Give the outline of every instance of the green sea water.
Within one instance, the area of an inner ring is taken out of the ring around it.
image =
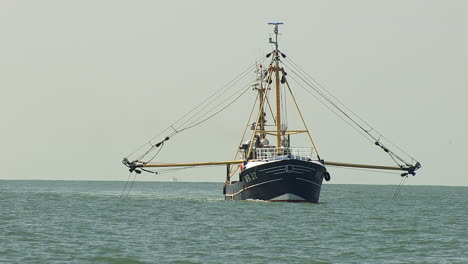
[[[302,204],[223,200],[221,183],[136,182],[128,196],[121,197],[125,182],[63,181],[12,181],[2,180],[0,186],[0,263],[468,263],[468,187],[405,186],[396,200],[392,198],[398,186],[356,185],[343,185],[327,184],[322,186],[321,201],[316,204]]]

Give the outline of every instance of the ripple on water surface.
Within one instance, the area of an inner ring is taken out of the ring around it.
[[[121,198],[124,182],[19,181],[1,181],[0,194],[1,216],[0,263],[241,263],[245,262],[258,263],[468,263],[467,213],[468,187],[406,186],[397,200],[391,200],[397,186],[345,185],[324,184],[321,196],[321,202],[317,204],[299,204],[243,201],[224,201],[221,193],[222,183],[185,183],[137,182],[128,196]]]

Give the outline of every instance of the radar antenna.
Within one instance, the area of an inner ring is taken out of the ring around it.
[[[278,56],[278,25],[282,25],[284,23],[282,22],[271,22],[267,24],[270,25],[274,25],[275,41],[273,41],[271,37],[269,40],[269,43],[275,44],[276,55]]]

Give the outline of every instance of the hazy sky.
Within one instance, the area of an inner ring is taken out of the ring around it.
[[[464,167],[468,162],[468,105],[468,1],[425,1],[405,0],[383,1],[243,1],[78,1],[48,0],[36,1],[0,1],[0,109],[1,131],[0,143],[1,179],[125,180],[128,170],[120,163],[121,159],[167,126],[213,91],[225,84],[270,49],[267,40],[273,28],[267,22],[285,22],[281,29],[281,49],[367,121],[421,162],[424,167],[407,183],[422,185],[468,185],[468,175]],[[243,114],[217,118],[199,128],[180,136],[165,146],[175,161],[206,161],[218,159],[230,160],[235,152],[246,118],[241,104],[232,110]],[[374,151],[375,146],[361,146],[362,141],[344,136],[338,126],[330,125],[337,120],[311,117],[329,117],[307,103],[303,114],[323,124],[310,124],[324,159],[366,163],[366,149]],[[393,175],[331,168],[333,183],[399,184],[401,177]],[[225,167],[183,171],[176,174],[140,176],[141,180],[168,180],[174,176],[187,181],[224,181]],[[248,93],[245,106],[251,102],[254,94]]]

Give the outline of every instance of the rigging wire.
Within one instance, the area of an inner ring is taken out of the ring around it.
[[[136,149],[128,155],[127,154],[126,158],[129,158],[137,152],[149,144],[150,145],[153,147],[152,141],[158,137],[171,128],[173,127],[171,126],[168,127],[159,133],[147,142],[142,145]],[[152,149],[151,147],[147,152],[151,151]],[[140,159],[139,157],[137,160]],[[146,152],[145,156],[147,154]]]
[[[255,63],[243,71],[233,79],[204,100],[194,108],[182,116],[165,129],[152,138],[144,144],[131,153],[126,158],[130,157],[143,148],[148,145],[151,147],[141,156],[137,160],[141,159],[156,148],[155,144],[152,143],[152,141],[170,129],[174,130],[170,135],[171,137],[178,133],[182,130],[186,130],[207,120],[217,114],[217,113],[202,121],[192,126],[181,129],[184,125],[195,117],[208,106],[214,102],[218,98],[228,90],[232,88],[238,82],[243,79],[256,67],[257,63]],[[177,124],[189,116],[192,115],[187,119],[180,125]],[[192,114],[192,113],[198,109],[196,113]],[[266,59],[264,58],[262,62]],[[202,107],[205,103],[206,105]]]
[[[246,86],[248,87],[244,87],[234,93],[225,100],[219,103],[210,110],[192,122],[187,125],[188,126],[182,129],[178,131],[180,132],[189,129],[198,125],[210,119],[224,110],[230,106],[246,93],[250,89],[250,85]],[[198,122],[197,121],[208,114],[209,114],[209,111],[212,111],[218,107],[226,102],[231,98],[237,94],[237,92],[241,92],[239,91],[243,91],[229,103],[225,106],[206,118]]]
[[[243,87],[244,91],[242,92],[230,102],[225,106],[209,116],[204,119],[200,121],[199,121],[202,117],[211,112],[207,112],[203,115],[194,121],[194,122],[198,121],[197,123],[193,123],[193,122],[188,124],[187,127],[181,128],[183,129],[176,130],[170,134],[167,138],[170,138],[179,133],[199,125],[205,122],[218,114],[229,107],[241,97],[249,90],[250,86],[246,87],[248,88]],[[161,152],[162,148],[164,145],[164,141],[162,141],[160,145],[160,147],[156,154],[150,159],[144,163],[148,163],[150,162]],[[143,154],[138,160],[142,159],[148,154],[155,149],[158,144],[154,145],[151,145],[150,149]],[[210,110],[208,111],[211,111],[215,109],[222,104],[223,104],[228,100],[233,97],[236,93],[234,93],[225,100],[221,102],[214,107]]]
[[[349,122],[351,121],[349,121],[339,114],[332,108],[324,102],[323,101],[323,100],[318,97],[313,93],[309,90],[303,85],[294,78],[290,76],[289,79],[293,80],[296,83],[308,93],[318,100],[321,103],[331,111],[337,116],[345,122],[352,128],[354,129],[372,143],[374,143],[374,141],[368,138],[362,131],[358,129]],[[295,74],[294,70],[293,72],[292,70],[291,72]]]
[[[128,184],[129,180],[131,176],[132,172],[130,172],[128,176],[124,187],[120,196],[120,198],[122,198],[124,194]]]
[[[395,175],[400,174],[400,173],[384,171],[372,169],[355,168],[337,167],[335,168],[349,170],[354,170],[365,171],[375,173],[390,174]],[[397,199],[401,192],[408,176],[406,175],[407,176],[402,176],[402,178],[392,198],[392,202],[393,201],[396,199]]]
[[[281,95],[283,100],[282,101],[282,108],[281,106],[282,112],[282,117],[283,117],[281,121],[284,123],[286,129],[284,130],[287,130],[288,121],[287,108],[287,94],[288,94],[285,88],[285,85],[282,85],[281,90],[282,95]],[[283,77],[284,78],[285,78],[284,74]],[[284,124],[280,124],[282,125]],[[281,129],[283,129],[282,127]]]
[[[353,119],[345,112],[332,100],[327,96],[321,92],[318,88],[314,86],[306,80],[299,74],[294,71],[291,71],[306,84],[311,88],[318,94],[323,98],[330,104],[337,109],[340,113],[346,117],[362,130],[366,132],[367,134],[367,130],[364,128],[358,123]]]
[[[131,180],[131,184],[128,188],[128,190],[127,192],[127,187],[130,181],[131,176],[133,172],[134,171],[130,172],[127,178],[127,180],[120,196],[120,198],[123,198],[125,195],[125,198],[129,198],[128,197],[134,185],[136,178],[137,173],[134,173],[134,176],[132,182]],[[126,196],[125,194],[126,192]]]
[[[378,142],[382,138],[400,151],[404,154],[411,158],[413,162],[416,161],[413,157],[398,146],[390,140],[384,136],[353,111],[345,104],[341,100],[335,96],[321,84],[315,79],[311,76],[293,61],[288,58],[285,59],[295,66],[301,72],[305,75],[324,91],[336,100],[340,104],[356,117],[368,127],[370,128],[366,130],[362,128],[361,129]],[[406,164],[413,164],[402,159],[394,153],[392,153],[392,159],[394,159],[393,155],[402,162]],[[378,135],[379,139],[369,133],[374,130]],[[385,150],[386,149],[384,146],[378,145]],[[395,161],[397,164],[399,163]]]
[[[358,168],[350,167],[334,167],[334,169],[354,170],[370,172],[375,173],[390,174],[394,175],[398,175],[401,173],[397,172],[383,171],[382,170],[374,169]]]
[[[259,101],[259,97],[260,97],[259,93],[257,93],[256,97],[248,118],[247,120],[247,124],[245,126],[241,139],[239,143],[239,146],[241,146],[244,140],[246,134],[249,127],[250,122],[257,104],[257,101]],[[233,159],[234,160],[240,155],[238,150],[236,153]]]
[[[290,67],[290,71],[316,92],[319,95],[339,112],[340,114],[334,111],[321,100],[319,98],[308,91],[309,94],[311,94],[334,113],[342,119],[345,120],[344,117],[345,117],[354,124],[357,128],[354,127],[350,122],[346,121],[346,122],[356,130],[358,128],[363,131],[368,135],[366,136],[360,131],[359,131],[361,135],[365,136],[369,141],[374,142],[377,146],[381,147],[384,151],[388,153],[391,158],[401,167],[400,163],[396,161],[396,159],[408,166],[411,166],[411,164],[400,157],[383,145],[379,140],[384,136],[372,127],[337,98],[332,94],[313,78],[309,75],[290,59],[285,59],[292,64],[290,64],[282,62]],[[342,109],[337,105],[340,104],[349,111],[366,125],[369,129],[366,129],[349,115]],[[291,68],[296,70],[304,74],[310,78],[314,82],[320,87],[315,86],[293,70]],[[414,161],[412,157],[386,138],[385,139],[409,157]],[[336,100],[334,101],[320,90],[319,87]],[[377,137],[371,134],[371,131],[375,131],[379,137]],[[306,87],[300,85],[304,88]]]
[[[383,135],[378,131],[374,128],[361,117],[353,111],[345,104],[338,98],[334,95],[319,82],[314,78],[311,76],[304,70],[298,65],[287,57],[286,60],[292,64],[297,68],[324,91],[332,97],[340,104],[343,106],[351,113],[366,125],[369,127],[369,132],[373,130],[374,131],[379,135],[379,137],[383,138],[388,142],[395,147],[414,161],[416,160],[409,154]]]
[[[205,106],[200,109],[195,113],[192,116],[179,126],[179,133],[181,128],[186,124],[189,123],[188,127],[189,126],[201,118],[205,115],[212,110],[209,110],[203,115],[192,122],[191,120],[194,118],[214,102],[220,97],[229,89],[233,87],[238,81],[234,82],[231,81],[230,83],[227,87],[226,91],[222,93],[220,93],[215,97],[210,100]],[[239,80],[243,79],[253,68],[254,67],[250,67],[249,69],[243,72],[243,74],[238,76]],[[214,108],[220,105],[218,103],[218,105],[214,107]],[[206,102],[207,100],[203,101]],[[219,103],[222,104],[223,102]],[[201,105],[202,104],[198,105],[201,106]],[[211,96],[212,97],[215,95]],[[233,96],[232,94],[231,97]]]
[[[270,111],[270,116],[273,120],[272,121],[273,124],[276,124],[276,118],[274,114],[273,110],[269,101],[268,96],[266,99],[266,102]]]
[[[160,146],[159,150],[154,154],[152,158],[151,158],[147,161],[145,162],[147,163],[151,162],[155,157],[156,159],[156,156],[160,153],[164,146],[164,142],[162,142],[162,144]]]
[[[191,167],[182,167],[167,169],[159,169],[158,174],[159,175],[172,173],[178,171],[194,168],[194,166],[189,166]]]
[[[358,129],[349,122],[351,121],[349,121],[339,114],[332,108],[323,101],[323,100],[313,93],[308,89],[300,82],[298,81],[294,78],[290,76],[289,79],[291,79],[308,93],[318,100],[320,103],[326,107],[337,116],[345,122],[352,128],[354,129],[364,137],[372,143],[374,142],[365,135],[362,131]],[[291,70],[292,74],[296,74],[295,72]]]
[[[400,184],[398,186],[396,191],[393,196],[392,201],[396,199],[399,195],[400,194],[402,189],[405,182],[408,177],[409,176],[403,176],[401,182],[400,180]]]
[[[158,174],[168,174],[184,170],[193,169],[199,169],[202,167],[198,166],[190,166],[186,167],[182,167],[166,169],[163,169],[158,172]],[[209,166],[204,166],[207,167],[211,167]]]
[[[156,169],[159,171],[151,171],[149,172],[155,173],[159,175],[169,174],[180,171],[184,170],[193,169],[199,169],[209,167],[213,167],[217,165],[207,165],[202,167],[200,166],[192,166],[178,167],[164,168],[160,168]],[[162,162],[161,164],[163,164]]]
[[[293,61],[289,59],[289,57],[285,59],[292,64],[304,74],[324,91],[332,97],[340,104],[343,106],[350,112],[359,119],[370,128],[373,129],[371,125],[370,125],[363,119],[353,111],[338,98],[335,96],[319,82],[314,78],[311,76],[304,70],[298,65]]]
[[[132,189],[136,180],[136,177],[138,173],[136,173],[135,172],[134,177],[128,190],[128,192],[126,196],[127,199],[128,197],[129,196]]]

